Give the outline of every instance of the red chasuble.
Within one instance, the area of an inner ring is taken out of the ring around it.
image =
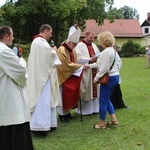
[[[93,48],[92,43],[88,43],[84,40],[81,41],[85,44],[86,44],[89,54],[90,58],[91,57],[95,55],[95,52]],[[93,83],[93,98],[96,98],[97,96],[97,84],[95,83]],[[97,70],[98,69],[94,68],[92,70],[92,80],[94,80],[95,75],[96,77]]]
[[[62,96],[63,110],[70,110],[76,106],[77,106],[78,102],[80,98],[80,87],[81,75],[80,77],[72,75],[62,84]],[[75,63],[75,60],[74,55],[72,51],[67,45],[68,44],[64,43],[61,45],[64,46],[69,52],[70,57],[70,61]]]

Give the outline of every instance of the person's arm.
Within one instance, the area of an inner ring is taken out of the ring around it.
[[[22,66],[20,60],[13,52],[14,51],[8,50],[6,50],[2,52],[0,56],[0,65],[3,70],[6,75],[7,73],[7,76],[11,78],[14,82],[20,86],[26,86],[26,68]]]
[[[120,70],[122,66],[122,61],[119,55],[118,54],[117,52],[116,55],[116,56],[118,68]]]
[[[13,50],[16,55],[18,55],[18,48],[16,47],[14,47]]]
[[[147,47],[144,49],[147,51],[150,49]]]
[[[85,48],[84,50],[85,47],[80,43],[78,44],[77,45],[75,48],[76,53],[77,57],[77,62],[79,62],[80,63],[81,61],[81,64],[89,64],[89,63],[91,59],[89,57],[85,56]],[[84,63],[84,62],[85,62],[86,63]]]
[[[99,79],[100,78],[106,73],[109,72],[110,67],[109,64],[109,60],[110,62],[108,53],[103,51],[100,56],[98,63],[98,66],[99,70],[94,79],[94,82],[97,82]]]

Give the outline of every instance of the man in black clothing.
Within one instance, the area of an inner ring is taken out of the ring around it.
[[[122,98],[122,92],[120,86],[120,84],[118,84],[115,88],[112,94],[110,99],[114,107],[114,109],[128,108],[128,109],[132,107],[130,107],[125,105],[125,104]]]

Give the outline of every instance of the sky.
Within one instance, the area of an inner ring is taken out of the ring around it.
[[[118,9],[121,7],[125,6],[124,5],[132,7],[136,9],[139,15],[139,21],[141,25],[143,23],[146,18],[147,20],[147,13],[150,12],[150,0],[114,0],[113,8],[114,7],[116,7]],[[0,6],[2,6],[6,1],[7,0],[0,0]]]
[[[2,6],[6,1],[7,0],[0,0],[0,6]]]
[[[121,7],[125,6],[124,5],[135,8],[137,11],[139,15],[139,21],[141,25],[145,20],[146,18],[147,20],[147,15],[148,11],[150,14],[150,0],[114,0],[113,8],[114,7],[116,7],[118,9]]]

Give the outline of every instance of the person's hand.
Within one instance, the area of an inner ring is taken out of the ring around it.
[[[97,58],[93,58],[95,59],[90,59],[90,61],[88,62],[93,63],[97,61]]]
[[[83,71],[85,71],[90,68],[90,66],[86,64],[84,65],[83,66]]]
[[[97,83],[97,81],[95,80],[93,80],[93,83]]]
[[[55,46],[52,48],[56,51],[57,51],[57,47]]]

